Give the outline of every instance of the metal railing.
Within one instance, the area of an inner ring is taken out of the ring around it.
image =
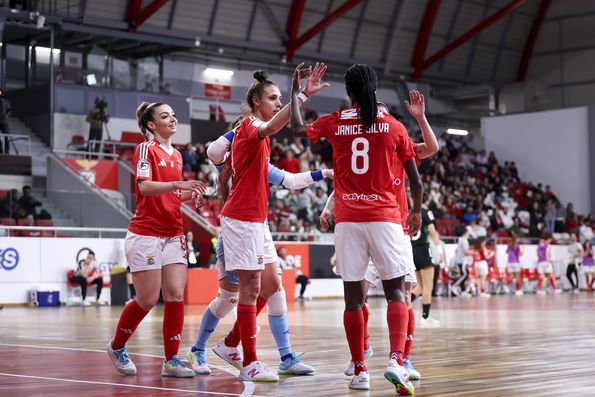
[[[28,237],[35,237],[37,231],[40,237],[92,237],[105,238],[124,237],[127,232],[127,229],[119,228],[101,228],[79,227],[66,227],[44,226],[16,226],[0,225],[0,231],[4,231],[0,235],[6,237],[22,237],[22,233],[11,233],[11,231],[21,232],[22,231],[27,232]]]
[[[14,142],[18,141],[23,140],[27,141],[27,153],[31,155],[31,138],[29,135],[19,134],[12,134],[14,133],[8,134],[0,133],[0,138],[1,142],[7,142],[9,145],[12,144],[12,148],[18,156],[19,152],[18,150],[14,144]]]
[[[94,152],[84,151],[68,150],[56,149],[52,151],[59,156],[69,155],[67,156],[76,156],[81,157],[87,159],[100,157],[104,157],[108,159],[117,160],[119,156],[117,154],[109,153]]]

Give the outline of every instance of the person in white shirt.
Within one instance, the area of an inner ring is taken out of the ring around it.
[[[594,233],[592,228],[590,224],[590,219],[586,217],[582,220],[582,224],[579,229],[579,240],[582,244],[586,241],[592,241],[594,237]]]
[[[572,242],[568,245],[569,263],[566,272],[566,276],[572,286],[573,293],[578,294],[579,292],[579,287],[578,268],[581,263],[584,252],[582,246],[578,241],[577,233],[571,233],[570,237]],[[574,275],[576,281],[574,281],[572,277]]]

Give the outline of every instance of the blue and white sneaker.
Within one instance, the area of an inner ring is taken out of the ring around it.
[[[194,352],[191,350],[185,355],[191,365],[192,369],[196,374],[205,375],[210,375],[211,371],[207,364],[206,356],[206,352],[198,350]]]
[[[114,350],[112,347],[113,339],[111,339],[106,346],[106,350],[111,360],[114,364],[117,370],[121,373],[125,375],[134,375],[137,373],[137,369],[135,365],[131,359],[125,347],[118,349]]]
[[[367,359],[373,356],[373,350],[371,346],[368,349],[364,350],[364,357]]]
[[[416,370],[414,368],[412,364],[410,359],[404,359],[403,361],[403,365],[404,367],[407,371],[409,375],[409,380],[420,380],[421,378],[421,374]]]
[[[291,375],[309,375],[314,374],[315,371],[314,368],[303,363],[298,356],[294,353],[292,353],[291,357],[289,357],[279,364],[278,370],[278,374]]]
[[[194,373],[193,369],[189,368],[175,355],[173,355],[171,360],[163,362],[161,377],[180,377],[184,378],[189,377],[194,377],[195,373]]]

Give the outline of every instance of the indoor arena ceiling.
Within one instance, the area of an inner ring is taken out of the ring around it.
[[[338,71],[355,62],[371,64],[386,77],[404,76],[408,79],[416,78],[464,83],[494,82],[503,83],[524,79],[542,22],[578,14],[595,13],[595,1],[583,0],[285,0],[40,0],[40,13],[46,17],[46,24],[61,25],[56,36],[56,44],[68,48],[95,46],[122,58],[137,58],[168,54],[175,57],[203,62],[220,62],[239,67],[251,67],[255,65],[292,65],[300,61],[320,60],[328,63],[332,70]],[[16,17],[5,8],[1,10],[0,18]],[[0,0],[0,5],[8,6],[8,0]]]

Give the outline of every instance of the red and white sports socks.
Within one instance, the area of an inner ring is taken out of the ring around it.
[[[165,357],[167,361],[171,360],[173,355],[177,355],[181,341],[181,335],[183,327],[184,317],[184,301],[176,302],[166,301],[164,305],[163,334]]]
[[[111,347],[115,350],[123,348],[138,326],[143,319],[148,313],[137,304],[136,300],[133,300],[126,305],[121,314],[119,319],[115,336]]]
[[[234,324],[233,328],[225,339],[225,345],[229,347],[238,347],[241,340],[241,332],[239,322],[239,315],[238,318]],[[267,304],[267,300],[260,296],[258,296],[256,304],[256,316],[260,315],[259,314],[266,305]]]
[[[397,301],[393,301],[388,304],[387,315],[387,320],[389,331],[391,358],[396,359],[399,365],[403,366],[403,353],[405,349],[405,343],[407,338],[408,318],[409,315],[407,306],[405,302]]]
[[[344,311],[344,326],[351,355],[354,366],[355,375],[358,375],[362,371],[368,371],[364,363],[364,316],[362,310],[357,311]]]
[[[362,310],[364,322],[364,350],[368,350],[370,347],[369,339],[368,324],[369,312],[368,308],[366,304],[362,305]]]

